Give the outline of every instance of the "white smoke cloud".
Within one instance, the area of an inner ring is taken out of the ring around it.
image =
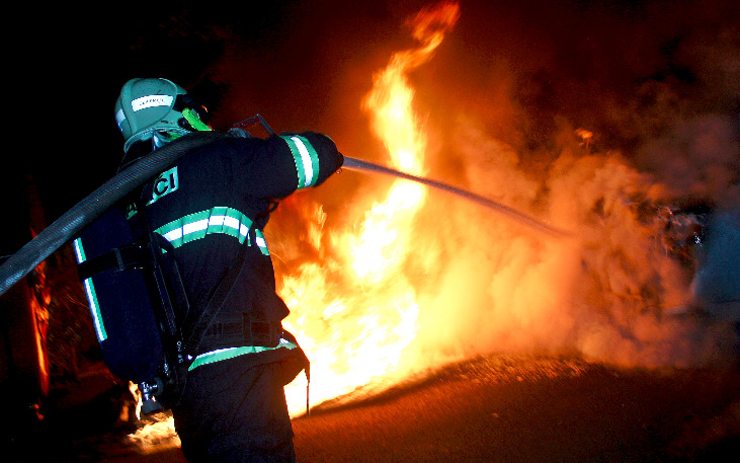
[[[428,285],[416,286],[422,297],[422,322],[428,325],[420,340],[429,351],[467,356],[495,351],[521,353],[576,354],[595,361],[622,365],[659,366],[685,366],[717,361],[731,354],[732,326],[674,316],[691,304],[692,267],[678,260],[664,240],[664,224],[650,195],[666,188],[650,174],[639,171],[619,152],[591,153],[575,142],[563,149],[542,178],[533,178],[513,148],[487,135],[474,121],[464,120],[452,145],[460,148],[455,154],[464,159],[468,188],[483,195],[526,211],[570,232],[570,238],[558,239],[531,231],[507,217],[452,198],[435,198],[429,201],[426,212],[444,225],[426,237],[444,248],[433,254],[440,259]],[[419,224],[428,233],[428,222]]]

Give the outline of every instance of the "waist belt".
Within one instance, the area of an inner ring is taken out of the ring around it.
[[[251,311],[239,313],[223,313],[218,316],[205,331],[202,342],[203,350],[211,350],[222,347],[238,345],[273,347],[277,346],[283,332],[281,322],[270,322],[255,317]]]
[[[281,337],[276,345],[271,347],[267,346],[256,346],[252,345],[246,346],[221,348],[199,354],[189,366],[188,371],[191,371],[200,366],[234,358],[248,354],[252,354],[279,349],[284,348],[291,350],[297,348],[297,345]]]

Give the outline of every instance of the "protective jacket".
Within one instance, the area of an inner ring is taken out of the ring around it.
[[[225,136],[185,154],[176,164],[146,185],[137,204],[129,213],[132,221],[153,231],[170,243],[189,302],[187,313],[177,313],[185,340],[194,333],[203,332],[191,354],[191,369],[237,356],[294,347],[290,339],[280,339],[280,323],[290,311],[276,292],[273,265],[263,231],[276,202],[297,190],[321,184],[342,165],[343,158],[330,138],[314,132],[296,134],[280,134],[265,139]],[[241,268],[216,317],[201,314],[229,270],[235,266]]]

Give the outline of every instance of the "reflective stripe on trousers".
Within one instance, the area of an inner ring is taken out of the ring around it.
[[[297,348],[296,344],[281,338],[276,347],[258,346],[248,346],[221,348],[200,354],[196,357],[187,370],[191,371],[200,366],[214,363],[244,355],[257,353],[285,348],[291,350]]]

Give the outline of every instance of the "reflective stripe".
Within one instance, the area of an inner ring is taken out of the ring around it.
[[[236,237],[242,245],[247,239],[249,230],[253,223],[251,219],[237,210],[232,208],[219,206],[211,209],[187,215],[156,229],[155,232],[163,236],[176,248],[186,243],[203,238],[209,234],[220,233]]]
[[[270,255],[265,238],[262,231],[258,229],[256,230],[255,231],[255,240],[262,254],[268,256]]]
[[[107,332],[103,323],[99,303],[92,278],[86,278],[83,283],[90,308],[91,316],[92,316],[97,338],[101,343],[107,339]],[[78,263],[83,263],[86,259],[85,252],[80,238],[78,238],[73,241],[73,245]]]
[[[107,340],[107,332],[103,323],[102,317],[96,292],[92,278],[87,278],[83,282],[88,300],[90,304],[90,311],[92,316],[97,338],[101,342]]]
[[[317,152],[308,140],[304,137],[295,135],[289,136],[281,136],[288,146],[293,155],[297,173],[298,180],[297,189],[309,187],[315,185],[318,179],[319,169],[319,161]]]
[[[156,95],[147,95],[131,100],[131,106],[134,112],[137,112],[141,110],[156,107],[166,106],[171,107],[175,98],[171,95],[164,95],[158,94]]]
[[[116,114],[115,117],[117,124],[120,130],[122,124],[126,119],[125,112],[121,109],[119,109]]]
[[[273,347],[257,346],[247,346],[224,348],[218,349],[201,354],[196,357],[187,370],[191,371],[200,366],[210,364],[244,355],[265,352],[285,348],[291,350],[296,348],[296,345],[286,340],[281,338],[277,346]]]
[[[78,263],[82,263],[86,260],[86,256],[80,238],[76,238],[73,242],[73,244],[76,256]]]

